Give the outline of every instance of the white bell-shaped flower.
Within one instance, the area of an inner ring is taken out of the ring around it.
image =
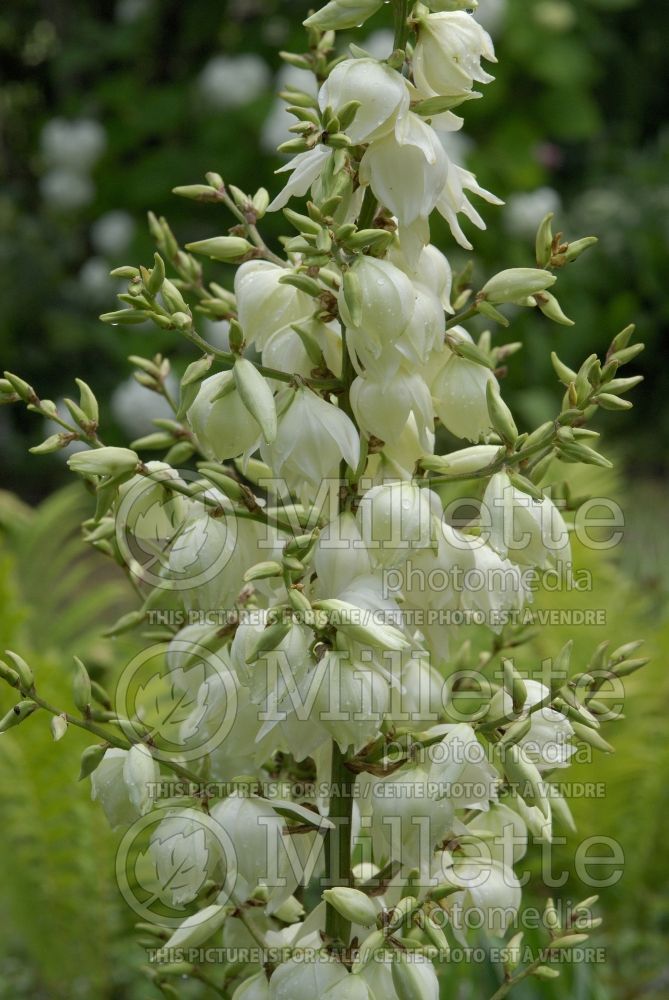
[[[154,893],[164,902],[172,906],[181,906],[194,900],[207,881],[225,861],[224,847],[203,813],[195,809],[187,808],[172,810],[151,833],[148,856],[142,859],[147,869],[142,872],[141,883],[148,889],[155,883]]]
[[[351,404],[359,425],[364,432],[385,441],[393,441],[400,436],[411,414],[413,414],[426,452],[430,446],[428,434],[433,431],[434,419],[432,399],[429,389],[419,373],[403,367],[389,379],[357,377],[353,382],[350,391]]]
[[[402,120],[408,111],[410,97],[406,82],[402,75],[387,65],[370,58],[352,58],[338,63],[320,89],[318,99],[321,110],[329,106],[336,112],[351,101],[359,101],[360,105],[352,122],[345,130],[354,144],[370,142],[393,129],[398,119]]]
[[[269,1000],[314,1000],[318,997],[324,1000],[368,1000],[370,995],[365,982],[361,977],[352,975],[340,961],[323,953],[306,958],[298,955],[279,965],[272,974],[269,984]]]
[[[187,414],[188,421],[207,457],[221,461],[241,456],[245,452],[255,450],[262,432],[259,425],[247,408],[236,388],[233,371],[225,371],[210,376],[201,383],[198,393]],[[225,394],[214,400],[219,393]]]
[[[215,805],[210,812],[211,818],[221,826],[232,842],[236,857],[227,861],[229,873],[234,862],[234,898],[241,903],[246,901],[258,886],[265,886],[269,892],[270,912],[292,894],[298,883],[299,871],[293,872],[285,843],[284,820],[272,807],[270,803],[257,797],[234,793]]]
[[[415,293],[412,283],[405,273],[391,263],[368,256],[358,256],[350,271],[350,284],[345,280],[339,295],[339,310],[352,346],[364,365],[368,368],[368,362],[380,357],[384,348],[394,343],[402,335],[413,314],[415,303]],[[400,359],[398,355],[396,365]]]
[[[488,433],[491,429],[486,392],[488,383],[494,381],[494,376],[489,368],[450,352],[445,352],[445,360],[434,378],[431,387],[435,410],[437,415],[448,430],[457,437],[475,441]],[[449,334],[470,339],[468,334],[455,328]]]
[[[129,751],[112,747],[106,751],[101,761],[91,775],[91,798],[100,802],[111,828],[115,829],[124,825],[129,825],[136,819],[150,810],[153,799],[152,784],[159,780],[159,767],[146,748],[138,745]]]
[[[483,515],[487,521],[484,530],[489,531],[489,543],[498,554],[520,564],[546,568],[552,564],[570,560],[570,549],[569,532],[560,512],[548,495],[541,500],[536,500],[513,485],[505,472],[499,472],[490,479],[483,498]]]
[[[119,500],[116,512],[116,523],[117,531],[121,530],[129,533],[141,542],[148,541],[158,545],[171,539],[188,516],[189,502],[184,496],[175,493],[166,486],[162,485],[161,480],[181,482],[178,473],[168,464],[156,461],[145,462],[145,468],[153,474],[150,479],[143,475],[134,476],[119,487]]]
[[[419,116],[410,111],[395,133],[391,132],[371,144],[363,156],[360,168],[360,179],[363,184],[369,184],[377,197],[397,218],[401,226],[410,226],[418,220],[426,220],[437,204],[446,184],[449,168],[448,159],[436,132]]]
[[[264,260],[254,260],[243,263],[238,269],[235,276],[235,292],[239,322],[242,328],[246,342],[262,349],[272,334],[293,323],[310,317],[314,310],[314,301],[310,296],[291,285],[280,283],[279,279],[287,273],[285,268]]]
[[[390,692],[387,680],[368,663],[354,661],[346,650],[333,650],[325,655],[318,665],[316,685],[317,691],[314,708],[316,718],[344,753],[351,746],[355,754],[379,735],[381,725],[389,706]]]
[[[407,482],[396,482],[374,487],[365,493],[361,499],[357,514],[361,534],[373,560],[385,566],[398,565],[405,561],[414,550],[437,545],[435,517],[441,517],[442,509],[439,497],[431,491]]]
[[[529,731],[519,743],[528,760],[534,763],[540,772],[568,766],[576,748],[570,742],[574,734],[573,726],[565,715],[547,706],[536,710],[529,714],[532,707],[549,699],[550,691],[544,684],[532,679],[526,679],[524,683],[527,694],[519,719],[525,718],[529,715],[531,722]],[[512,712],[512,698],[501,688],[492,699],[490,708],[491,718],[497,718]]]
[[[318,577],[317,588],[319,596],[338,597],[357,578],[368,574],[371,569],[371,561],[361,536],[357,521],[351,512],[344,512],[322,529],[320,533],[314,549],[313,565]]]
[[[452,285],[452,270],[449,262],[445,255],[431,243],[423,247],[416,262],[409,261],[403,252],[399,241],[391,245],[387,257],[392,263],[406,272],[413,282],[426,286],[440,301],[444,310],[452,314],[453,310],[450,302]]]
[[[456,97],[470,93],[475,82],[487,83],[495,79],[480,66],[482,57],[495,63],[494,46],[489,35],[471,15],[463,11],[432,13],[420,19],[418,26],[418,38],[415,49],[413,66],[416,85],[424,96]]]
[[[489,545],[481,544],[480,539],[472,539],[475,569],[467,575],[462,599],[463,607],[469,610],[481,612],[487,625],[498,634],[507,622],[510,614],[521,610],[526,601],[531,600],[531,592],[526,586],[520,567],[508,559],[502,559]]]
[[[511,868],[485,854],[479,858],[452,856],[447,850],[436,856],[432,876],[442,885],[450,886],[457,890],[443,899],[440,904],[449,913],[449,921],[455,935],[462,944],[466,945],[466,930],[470,927],[481,929],[494,936],[501,937],[516,921],[521,901],[521,888],[519,880]]]
[[[294,391],[292,398],[285,397],[283,409],[280,404],[276,440],[270,444],[261,441],[261,454],[272,469],[276,477],[283,478],[290,489],[294,490],[304,501],[314,498],[324,481],[338,481],[340,463],[344,459],[350,468],[356,469],[360,458],[360,441],[354,424],[344,412],[306,388],[301,387]]]

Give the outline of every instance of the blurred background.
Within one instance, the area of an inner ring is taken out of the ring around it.
[[[631,320],[648,346],[633,367],[646,378],[630,413],[601,421],[605,452],[618,460],[619,477],[589,473],[582,485],[617,497],[626,512],[625,541],[613,553],[579,552],[578,558],[596,580],[589,607],[607,607],[611,627],[578,632],[577,655],[586,659],[605,634],[615,642],[645,636],[654,663],[630,684],[629,717],[612,736],[618,752],[591,772],[607,782],[607,798],[573,803],[580,832],[614,835],[626,851],[626,878],[601,894],[605,925],[595,940],[608,948],[608,965],[567,969],[562,979],[517,995],[621,1000],[669,997],[667,802],[662,782],[669,756],[666,739],[669,555],[664,513],[668,503],[669,376],[662,349],[669,330],[669,121],[667,116],[669,5],[653,5],[652,17],[641,0],[479,0],[480,20],[493,36],[499,61],[484,100],[464,105],[464,132],[448,135],[448,152],[507,202],[503,209],[484,206],[488,232],[476,236],[476,280],[504,266],[532,265],[535,227],[548,210],[568,239],[594,234],[601,242],[560,276],[560,302],[576,326],[559,328],[527,309],[499,339],[525,341],[510,366],[505,393],[526,427],[552,417],[561,396],[548,360],[551,348],[570,366],[605,346]],[[274,92],[305,75],[282,64],[277,50],[303,47],[300,23],[311,5],[300,0],[98,0],[9,0],[0,11],[0,345],[4,367],[19,373],[50,399],[72,394],[74,375],[85,377],[103,403],[104,439],[118,444],[151,431],[156,401],[131,379],[127,355],[165,353],[177,372],[191,359],[185,346],[150,327],[110,328],[97,321],[120,289],[108,271],[121,264],[152,261],[145,211],[166,215],[181,243],[222,233],[231,221],[217,210],[175,198],[170,190],[215,170],[245,190],[279,189],[277,148],[291,124]],[[151,994],[137,970],[144,960],[113,881],[113,837],[88,799],[88,783],[74,784],[82,745],[74,733],[54,749],[46,727],[32,718],[17,738],[3,736],[0,747],[0,854],[5,862],[0,892],[0,998],[141,998]],[[29,653],[59,702],[66,701],[72,652],[78,652],[104,679],[125,651],[99,639],[100,627],[133,603],[125,583],[79,543],[78,524],[89,511],[82,489],[70,485],[62,454],[37,458],[26,451],[46,436],[41,421],[17,406],[0,409],[0,438],[4,456],[0,477],[0,626],[2,645]],[[492,969],[449,971],[443,995],[474,1000],[494,993]],[[354,38],[380,58],[393,47],[386,7]],[[433,236],[458,271],[467,258],[437,224]],[[264,228],[270,241],[282,231],[281,218],[268,217]],[[546,656],[568,637],[556,629],[547,638]],[[224,334],[211,323],[203,334],[214,342]],[[230,285],[233,272],[220,267],[215,279]],[[578,899],[576,880],[558,892]],[[555,595],[544,603],[557,606],[569,596]]]

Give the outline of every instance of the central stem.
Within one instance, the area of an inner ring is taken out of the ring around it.
[[[328,888],[338,885],[348,886],[352,884],[351,863],[351,831],[353,796],[355,777],[346,766],[346,755],[340,751],[337,743],[333,742],[330,787],[330,807],[329,818],[334,824],[334,828],[329,830],[325,839],[325,878]],[[325,933],[334,942],[339,943],[335,947],[348,947],[350,935],[351,922],[344,917],[328,904],[326,908],[326,918]]]

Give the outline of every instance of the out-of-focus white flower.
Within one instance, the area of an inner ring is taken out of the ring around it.
[[[83,119],[69,120],[55,117],[45,124],[40,135],[40,144],[45,161],[52,166],[81,175],[90,171],[104,151],[106,144],[106,132],[100,123],[92,119]]]
[[[314,498],[324,480],[337,480],[342,459],[353,469],[357,468],[360,455],[360,441],[354,424],[344,412],[305,388],[297,388],[290,399],[287,395],[278,405],[279,415],[277,437],[271,444],[261,441],[261,453],[276,475],[284,478],[289,486],[305,499]]]
[[[114,210],[108,212],[97,218],[91,227],[91,243],[100,254],[112,257],[124,252],[132,239],[135,231],[135,223],[131,215],[124,211]]]
[[[344,60],[335,67],[321,88],[318,99],[320,108],[332,107],[335,112],[353,100],[359,101],[361,105],[346,132],[354,143],[370,142],[392,131],[396,124],[402,126],[409,106],[410,96],[403,76],[388,66],[373,59],[362,58]]]
[[[278,97],[261,129],[261,145],[264,150],[271,153],[275,153],[278,146],[293,137],[288,129],[295,123],[295,119],[287,110],[287,104]],[[302,91],[316,96],[317,86],[313,73],[287,64],[282,66],[275,79],[273,90],[279,92],[285,89]]]
[[[168,419],[174,415],[166,399],[140,385],[134,378],[130,377],[119,385],[111,395],[111,408],[115,419],[126,433],[133,438],[149,434],[156,430],[153,420],[157,418]],[[170,393],[176,393],[178,389],[175,377],[170,375],[166,381],[166,385]]]
[[[424,95],[455,96],[466,95],[472,88],[475,82],[488,83],[494,78],[481,67],[481,58],[495,62],[494,47],[490,37],[471,15],[463,11],[430,13],[419,20],[417,42],[414,55],[414,77],[418,88]]]
[[[438,201],[446,184],[449,167],[448,160],[436,132],[417,115],[410,112],[398,123],[397,129],[374,141],[366,151],[361,162],[360,175],[362,183],[369,183],[377,198],[392,211],[402,225],[410,226],[420,219],[426,220]]]
[[[251,103],[269,87],[270,75],[269,67],[260,56],[253,54],[244,54],[237,56],[217,55],[210,59],[201,72],[198,78],[198,89],[203,99],[213,107],[221,109],[241,106]]]
[[[506,473],[500,472],[491,477],[483,497],[483,506],[491,547],[503,557],[524,565],[534,565],[545,568],[556,562],[568,560],[570,556],[569,532],[560,512],[548,495],[539,502],[511,484]]]
[[[530,192],[521,192],[512,194],[509,198],[503,216],[503,220],[507,230],[517,236],[531,238],[535,235],[538,225],[549,212],[559,212],[561,205],[560,197],[557,192],[549,187],[542,187]]]
[[[475,12],[476,19],[481,25],[491,36],[495,37],[504,25],[508,4],[508,0],[479,0],[478,6]]]
[[[247,344],[255,344],[260,350],[264,347],[271,335],[295,322],[308,318],[314,310],[314,303],[312,298],[293,286],[280,283],[279,279],[287,273],[285,269],[268,261],[253,260],[244,263],[238,268],[235,277],[235,291],[239,320]]]
[[[82,266],[79,272],[78,279],[79,284],[89,301],[97,303],[108,302],[116,288],[116,283],[109,273],[109,263],[102,257],[90,257]]]
[[[480,215],[470,203],[465,192],[470,191],[478,195],[490,204],[497,205],[504,204],[501,200],[478,184],[475,175],[454,163],[450,161],[445,187],[436,205],[437,209],[447,222],[456,241],[465,249],[472,250],[472,245],[465,235],[456,216],[461,213],[480,229],[485,230],[486,226]]]
[[[91,202],[95,193],[95,188],[89,177],[69,168],[53,168],[42,176],[39,183],[40,192],[45,201],[57,210],[72,211],[83,207]]]
[[[131,24],[138,20],[151,7],[151,0],[118,0],[115,9],[115,16],[117,21],[123,24]]]

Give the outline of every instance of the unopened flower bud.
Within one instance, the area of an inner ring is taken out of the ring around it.
[[[373,926],[376,922],[379,911],[368,895],[358,889],[342,886],[324,890],[322,895],[326,902],[334,908],[339,913],[348,920],[366,927]]]
[[[481,294],[487,302],[496,304],[517,302],[539,292],[543,291],[553,285],[557,279],[556,276],[547,271],[536,268],[512,268],[500,272],[492,277],[483,287]]]
[[[134,472],[139,462],[137,454],[128,448],[116,447],[104,447],[97,449],[92,449],[76,453],[69,458],[67,463],[71,470],[82,475],[109,476],[114,477],[118,476],[129,475]]]
[[[190,252],[206,256],[213,260],[226,262],[238,260],[254,248],[244,237],[230,236],[220,236],[186,244],[186,249]]]

